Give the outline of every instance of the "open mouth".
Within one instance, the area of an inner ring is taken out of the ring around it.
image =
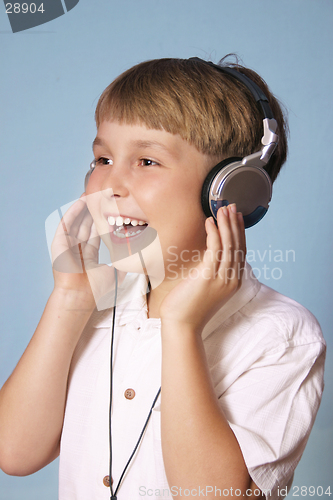
[[[118,216],[108,216],[107,218],[110,229],[110,235],[113,242],[120,243],[124,243],[129,240],[135,239],[141,235],[144,230],[148,227],[148,223],[142,220],[137,219],[128,217]]]
[[[141,252],[150,246],[157,239],[157,231],[152,227],[146,221],[125,215],[111,215],[106,213],[104,216],[108,223],[111,244],[108,248],[110,253],[111,262],[116,262],[137,254],[141,255]]]

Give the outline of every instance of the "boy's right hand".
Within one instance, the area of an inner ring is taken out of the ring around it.
[[[73,204],[63,217],[56,231],[51,248],[55,287],[47,303],[41,319],[29,344],[15,369],[0,392],[0,467],[9,474],[23,476],[36,472],[56,458],[59,453],[68,385],[68,377],[74,350],[95,306],[105,294],[113,291],[115,270],[106,265],[98,265],[98,254],[100,239],[86,204],[86,198],[82,197]]]
[[[98,263],[98,254],[100,243],[100,238],[86,203],[85,197],[83,194],[68,210],[61,220],[54,237],[51,248],[53,272],[56,291],[68,294],[74,294],[85,302],[84,306],[93,309],[102,297],[113,292],[115,280],[113,268],[107,265]],[[126,273],[119,273],[122,280]],[[109,306],[113,305],[111,299]]]

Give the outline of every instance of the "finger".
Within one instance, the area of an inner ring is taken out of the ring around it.
[[[93,222],[90,233],[89,238],[87,242],[90,246],[91,245],[98,250],[99,248],[101,239],[94,222]]]
[[[241,282],[245,266],[246,254],[246,243],[245,230],[245,226],[243,217],[242,213],[238,212],[237,215],[238,220],[239,224],[240,236],[241,254],[242,260],[238,263],[239,268],[239,272],[240,282]]]
[[[244,248],[242,242],[243,238],[241,232],[240,221],[237,215],[237,209],[236,204],[232,204],[228,206],[230,225],[233,237],[233,259],[234,263],[239,263],[244,261]]]
[[[79,235],[80,229],[85,218],[88,212],[88,209],[86,205],[73,221],[70,228],[70,235],[74,237],[79,239]]]
[[[219,264],[222,254],[222,247],[220,235],[218,230],[215,224],[213,217],[209,217],[211,218],[206,219],[205,226],[207,237],[206,241],[207,247],[204,255],[203,262],[206,269],[208,268],[211,272],[212,277],[214,277],[218,270]]]
[[[233,281],[236,287],[236,289],[240,287],[244,268],[245,256],[245,235],[244,222],[242,214],[238,215],[237,210],[236,204],[231,204],[233,205],[228,206],[231,224],[231,228],[233,235],[234,246],[233,253],[233,269],[234,279]]]
[[[229,212],[227,207],[221,207],[218,211],[217,215],[218,225],[222,243],[222,250],[223,248],[221,266],[224,266],[224,268],[231,267],[233,262],[233,249],[234,247],[233,236],[230,223]]]
[[[57,236],[68,233],[69,234],[71,230],[73,224],[76,219],[86,206],[86,204],[81,200],[77,200],[67,211],[63,216],[59,225],[56,232],[56,236]]]
[[[244,253],[244,261],[245,259],[247,250],[246,246],[246,242],[245,227],[244,220],[243,216],[241,212],[238,212],[237,215],[239,221],[240,235],[240,243]]]
[[[82,220],[81,223],[78,228],[77,235],[78,240],[82,241],[83,242],[87,242],[90,237],[93,220],[91,215],[89,211],[86,211]]]

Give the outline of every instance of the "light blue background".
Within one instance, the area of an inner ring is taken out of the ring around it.
[[[248,248],[257,255],[253,266],[258,268],[263,279],[263,264],[269,268],[266,284],[295,299],[312,311],[320,322],[328,344],[326,387],[321,407],[308,445],[295,476],[294,485],[330,486],[333,494],[332,354],[330,348],[333,342],[332,326],[332,193],[333,175],[332,156],[333,0],[122,0],[80,0],[79,4],[67,14],[49,23],[21,33],[12,34],[3,4],[0,5],[1,129],[1,300],[0,385],[4,382],[14,367],[35,329],[52,288],[52,274],[45,240],[44,221],[52,211],[81,195],[83,188],[83,179],[92,158],[91,145],[95,132],[93,116],[98,97],[114,77],[134,64],[152,58],[197,56],[217,61],[229,52],[236,52],[246,65],[258,71],[289,110],[291,135],[289,160],[274,186],[274,197],[268,214],[259,225],[248,230]],[[0,500],[55,500],[57,496],[57,461],[37,474],[26,478],[9,477],[0,472]],[[295,250],[295,261],[278,263],[273,260],[276,250]],[[276,266],[281,269],[282,279],[273,279],[271,272]]]

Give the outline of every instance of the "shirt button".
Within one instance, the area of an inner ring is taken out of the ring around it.
[[[103,484],[107,487],[109,487],[110,486],[109,475],[108,475],[104,477],[103,480]],[[113,484],[113,480],[111,477],[111,484]]]
[[[135,396],[135,391],[132,389],[127,389],[124,393],[125,398],[130,400],[134,398]]]

